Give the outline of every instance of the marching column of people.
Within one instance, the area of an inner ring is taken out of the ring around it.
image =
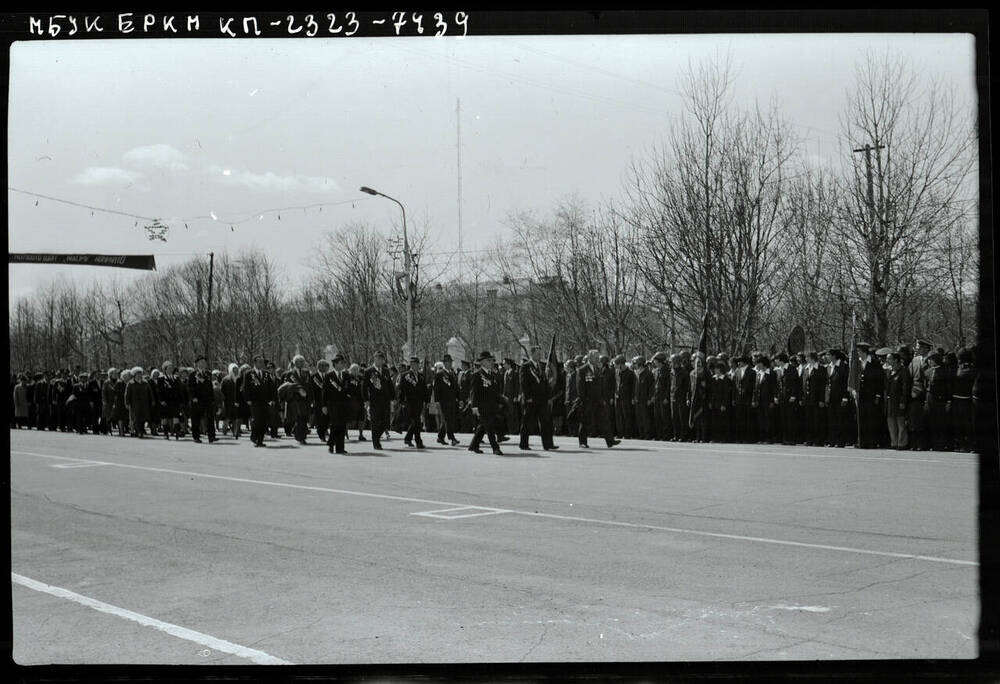
[[[656,352],[651,358],[617,356],[612,360],[595,350],[556,365],[543,360],[541,347],[532,347],[519,365],[509,358],[501,364],[489,351],[455,369],[449,354],[424,371],[418,356],[411,357],[399,368],[389,366],[385,354],[376,353],[372,365],[350,364],[342,354],[308,367],[305,358],[296,354],[285,371],[258,354],[250,365],[230,363],[225,370],[209,370],[206,357],[198,357],[193,368],[166,362],[148,372],[139,365],[129,369],[44,371],[11,375],[11,428],[147,437],[217,441],[220,432],[238,440],[246,428],[255,447],[280,438],[279,428],[302,445],[313,430],[333,453],[346,453],[349,428],[358,430],[357,439],[366,442],[365,427],[369,427],[373,448],[381,449],[392,428],[403,434],[406,445],[423,449],[422,431],[437,432],[437,444],[457,446],[457,432],[472,433],[472,452],[487,438],[496,454],[509,433],[518,433],[520,449],[530,450],[530,436],[539,435],[544,450],[556,449],[553,435],[575,436],[583,448],[597,436],[610,448],[630,438],[685,442],[781,443],[787,445],[972,451],[978,422],[990,414],[992,381],[977,372],[974,351],[968,347],[949,354],[918,338],[914,345],[874,350],[866,343],[857,344],[856,386],[850,389],[851,359],[839,348],[770,356]]]

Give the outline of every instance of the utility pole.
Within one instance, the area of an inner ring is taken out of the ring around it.
[[[865,153],[867,188],[867,198],[869,209],[869,244],[872,245],[874,254],[870,268],[869,300],[870,304],[869,320],[876,318],[875,283],[879,265],[881,241],[881,231],[878,232],[879,239],[873,243],[871,237],[877,232],[876,208],[874,198],[874,190],[872,160],[872,151],[878,151],[884,149],[884,145],[879,144],[876,139],[874,146],[867,143],[861,148],[853,149],[854,153]]]
[[[462,221],[462,177],[461,154],[460,99],[456,99],[456,123],[457,145],[457,207],[458,229],[458,247],[459,283],[463,274],[464,257],[463,248]]]
[[[206,324],[205,347],[204,354],[207,360],[208,366],[211,367],[211,322],[213,291],[214,269],[214,252],[209,252],[210,259],[208,285],[208,294]]]

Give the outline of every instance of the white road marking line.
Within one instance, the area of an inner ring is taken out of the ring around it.
[[[215,650],[248,659],[257,664],[272,665],[290,665],[290,662],[277,658],[259,650],[246,647],[189,629],[165,622],[79,594],[66,589],[46,584],[18,574],[11,572],[11,581],[30,589],[75,602],[84,606],[156,629],[176,637],[197,643]]]
[[[103,462],[79,462],[81,463],[58,464],[53,464],[49,467],[63,469],[82,468],[102,466],[109,465],[109,463]]]
[[[502,509],[509,513],[526,516],[637,529],[649,529],[684,534],[797,547],[846,552],[869,555],[979,567],[979,563],[975,561],[838,546],[705,531],[637,523],[544,513],[511,509]],[[457,508],[469,507],[469,504],[422,499],[416,498],[294,484],[218,475],[196,472],[109,462],[110,465],[123,468],[166,473],[251,484],[400,501],[412,503],[426,503]],[[71,460],[65,457],[11,449],[11,453],[56,459]]]
[[[715,449],[710,446],[706,449],[693,449],[681,445],[666,443],[656,443],[657,447],[675,451],[688,451],[697,455],[710,454],[721,454],[754,455],[803,458],[821,459],[878,461],[929,463],[943,464],[954,466],[974,466],[978,464],[978,459],[957,458],[953,460],[918,459],[919,458],[862,456],[835,453],[837,454],[804,453],[800,452],[745,449],[740,450],[726,449]]]
[[[476,517],[513,512],[505,509],[501,509],[476,506],[460,506],[462,507],[442,509],[430,511],[411,513],[413,515],[449,520]],[[460,511],[475,511],[461,514]]]

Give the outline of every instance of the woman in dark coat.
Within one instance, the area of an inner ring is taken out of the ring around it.
[[[145,423],[150,421],[151,393],[149,384],[143,378],[143,369],[136,366],[133,370],[133,376],[125,388],[125,402],[128,407],[131,425],[132,435],[141,438],[145,436]]]
[[[241,421],[239,411],[241,387],[239,367],[236,363],[230,363],[228,367],[228,374],[221,380],[221,389],[223,397],[223,420],[234,438],[238,439],[241,431]]]
[[[111,425],[118,426],[119,436],[125,436],[126,428],[128,420],[128,410],[125,398],[126,385],[131,378],[131,372],[128,370],[124,370],[119,373],[118,377],[113,386],[113,403],[110,417]]]
[[[169,440],[172,433],[177,441],[180,434],[180,421],[178,384],[173,374],[173,363],[167,360],[162,367],[162,374],[157,378],[153,387],[157,407],[164,437]]]

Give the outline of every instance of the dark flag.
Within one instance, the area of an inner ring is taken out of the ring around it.
[[[794,355],[799,353],[805,350],[805,335],[804,330],[801,325],[794,326],[789,335],[787,345],[787,350],[789,354]]]
[[[860,364],[857,352],[856,318],[854,313],[852,313],[852,338],[849,362],[848,389],[853,399],[856,401],[860,382]]]
[[[29,253],[9,253],[9,263],[61,264],[66,265],[83,265],[113,267],[146,270],[156,270],[155,259],[154,255],[118,255],[82,254]]]
[[[555,333],[553,333],[545,370],[547,379],[550,387],[553,391],[557,383],[559,371],[560,370],[556,358],[555,345],[556,337]]]
[[[698,350],[703,354],[707,356],[708,352],[708,330],[709,312],[707,308],[704,315],[701,335],[698,346]]]

